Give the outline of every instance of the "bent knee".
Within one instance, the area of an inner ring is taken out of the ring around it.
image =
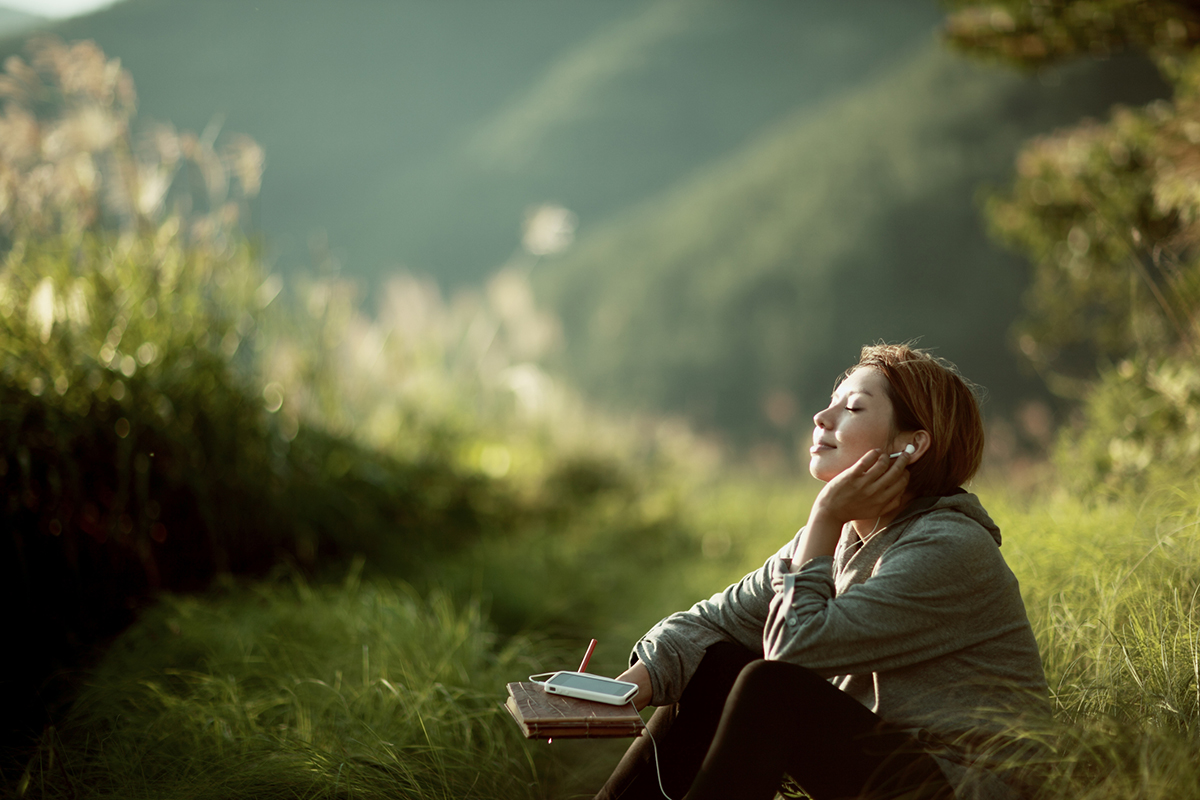
[[[747,664],[740,672],[733,691],[745,699],[752,699],[761,696],[776,697],[783,693],[793,693],[806,684],[819,683],[823,688],[830,686],[826,680],[807,668],[797,665],[773,660],[757,659]]]

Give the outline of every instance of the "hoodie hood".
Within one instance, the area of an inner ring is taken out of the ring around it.
[[[964,490],[959,490],[953,494],[945,496],[922,497],[913,501],[892,521],[891,526],[896,526],[900,523],[931,512],[945,510],[961,513],[982,526],[993,538],[999,548],[1002,541],[1000,529],[984,509],[977,496]]]

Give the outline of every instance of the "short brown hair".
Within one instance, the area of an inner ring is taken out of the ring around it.
[[[980,467],[984,446],[984,429],[976,395],[954,365],[925,351],[906,344],[880,344],[863,346],[858,364],[845,374],[864,367],[878,370],[886,378],[888,396],[893,405],[895,433],[926,430],[931,438],[929,449],[923,458],[911,465],[908,491],[915,496],[947,495],[968,481]]]

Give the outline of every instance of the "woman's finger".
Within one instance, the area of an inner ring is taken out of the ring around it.
[[[861,475],[867,475],[874,471],[876,475],[880,474],[886,470],[886,465],[881,457],[883,451],[878,449],[874,449],[863,454],[855,465],[856,472]]]

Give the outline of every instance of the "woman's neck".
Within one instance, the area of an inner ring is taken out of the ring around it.
[[[912,497],[906,494],[896,509],[877,518],[871,518],[851,521],[850,525],[860,540],[864,541],[887,527],[911,501]]]
[[[860,540],[864,541],[884,527],[886,527],[883,517],[868,519],[851,521],[850,525]]]

